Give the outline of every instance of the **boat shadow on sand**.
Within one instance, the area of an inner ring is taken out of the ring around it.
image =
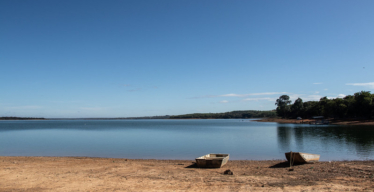
[[[197,163],[193,163],[190,165],[183,168],[199,168],[197,165]]]
[[[290,162],[288,161],[284,161],[286,162],[281,162],[271,166],[268,168],[285,168],[290,167]],[[295,163],[291,166],[298,166],[303,165],[306,163]]]
[[[198,163],[192,163],[192,164],[185,167],[183,168],[191,169],[189,168],[194,169],[218,169],[221,167],[200,167],[196,164]]]
[[[283,162],[281,162],[271,166],[268,168],[288,168],[290,167],[290,163],[287,161]],[[202,168],[198,167],[196,163],[193,163],[183,168],[187,168],[202,169],[213,169],[211,168]],[[300,166],[306,164],[304,163],[294,163],[293,166]]]

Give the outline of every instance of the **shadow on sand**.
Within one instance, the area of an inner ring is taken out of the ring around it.
[[[196,163],[193,163],[190,165],[183,168],[187,168],[202,169],[219,169],[219,168],[205,167],[198,167]]]
[[[191,165],[184,167],[187,168],[199,168],[196,163],[192,163]]]
[[[288,161],[284,161],[286,162],[282,162],[271,166],[268,168],[286,168],[290,167],[290,163]],[[293,166],[298,166],[303,165],[303,164],[294,163]]]

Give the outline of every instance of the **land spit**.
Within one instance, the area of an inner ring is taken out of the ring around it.
[[[260,119],[257,119],[252,121],[263,122],[274,122],[284,124],[307,124],[314,123],[315,121],[315,119],[303,119],[299,120],[295,119],[290,119],[272,118],[264,118]],[[359,125],[374,126],[374,120],[358,120],[350,119],[346,120],[326,119],[328,120],[330,124],[337,125]]]
[[[103,158],[75,157],[0,157],[0,191],[374,191],[374,161],[344,161],[322,162],[311,164],[295,165],[291,170],[288,162],[281,160],[252,161],[248,160],[230,160],[223,168],[213,169],[205,169],[197,168],[193,160],[153,160],[131,159]],[[233,175],[223,173],[229,169]]]

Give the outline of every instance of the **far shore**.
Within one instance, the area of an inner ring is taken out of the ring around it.
[[[213,169],[204,169],[196,167],[194,160],[162,160],[103,158],[77,157],[18,157],[0,156],[0,191],[372,191],[374,187],[374,161],[343,161],[319,162],[312,164],[295,165],[291,171],[288,161],[282,160],[265,160],[261,161],[243,160],[230,160],[223,168]],[[228,168],[234,175],[223,174]]]
[[[284,124],[308,124],[311,122],[315,122],[315,120],[313,119],[304,119],[300,120],[294,119],[290,119],[272,118],[265,118],[261,119],[254,120],[252,121],[263,122],[274,122]],[[335,125],[367,125],[374,126],[374,120],[344,120],[326,119],[329,120],[329,123]]]
[[[259,122],[274,122],[284,124],[310,124],[311,122],[315,122],[315,120],[313,119],[305,119],[299,120],[295,119],[273,118],[243,118],[232,118],[230,119],[247,120]],[[150,118],[0,118],[0,121],[15,120],[19,120],[23,121],[28,120],[139,120],[144,119],[142,120],[152,119]],[[374,120],[369,120],[345,119],[339,120],[341,119],[327,119],[329,122],[329,124],[338,125],[365,125],[374,126]],[[208,119],[218,119],[216,118],[181,118],[175,119],[169,118],[167,119],[162,119],[165,120],[187,120]]]

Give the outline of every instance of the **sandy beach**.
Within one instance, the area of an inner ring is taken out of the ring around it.
[[[353,161],[321,162],[294,166],[294,170],[290,172],[288,162],[281,160],[258,161],[240,160],[229,161],[224,167],[217,169],[203,169],[195,167],[194,160],[145,160],[79,157],[0,157],[0,191],[374,191],[374,161]],[[222,174],[228,169],[232,171],[233,175]]]

